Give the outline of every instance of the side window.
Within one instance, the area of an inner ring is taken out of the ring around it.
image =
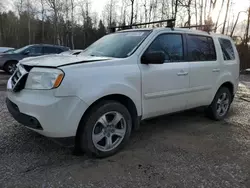
[[[231,41],[227,39],[225,39],[219,38],[219,42],[221,47],[224,59],[225,60],[234,60],[235,58],[235,56]]]
[[[189,60],[192,61],[215,61],[216,59],[216,53],[214,43],[212,38],[210,37],[194,35],[189,35],[187,36],[188,52]]]
[[[41,55],[42,53],[42,47],[40,46],[34,46],[27,49],[28,52],[29,50],[29,55]]]
[[[56,53],[58,53],[58,54],[63,52],[64,51],[60,48],[56,48]]]
[[[146,52],[151,52],[160,51],[164,52],[165,56],[165,62],[180,62],[184,60],[183,45],[182,35],[180,34],[164,34],[159,36],[151,43],[151,44],[147,50]]]
[[[57,48],[46,46],[48,47],[44,47],[44,54],[57,54],[58,52],[57,53]]]

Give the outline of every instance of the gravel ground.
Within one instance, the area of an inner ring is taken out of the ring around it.
[[[133,134],[130,142],[126,148],[115,156],[105,159],[92,159],[85,156],[73,156],[70,149],[64,148],[54,143],[50,140],[27,129],[15,122],[9,114],[4,103],[6,92],[0,90],[0,187],[47,187],[84,187],[88,188],[95,187],[118,188],[122,187],[135,188],[146,187],[144,188],[177,187],[210,187],[214,188],[221,187],[230,187],[235,188],[250,187],[250,133],[249,122],[250,98],[248,97],[249,89],[242,84],[239,93],[235,99],[228,117],[225,121],[217,122],[212,121],[203,116],[203,109],[198,109],[176,114],[153,119],[142,124],[141,129]]]

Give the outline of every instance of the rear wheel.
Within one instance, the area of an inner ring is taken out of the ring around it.
[[[228,88],[224,87],[223,87],[219,89],[213,101],[209,107],[208,107],[207,111],[207,115],[212,119],[216,120],[220,120],[224,119],[226,115],[227,115],[230,108],[230,107],[232,100],[232,95]]]
[[[8,73],[9,74],[13,74],[15,71],[16,70],[16,66],[17,62],[13,61],[11,61],[7,62],[4,66],[4,71]]]
[[[116,153],[121,149],[122,149],[129,139],[131,132],[132,124],[132,120],[131,116],[126,107],[119,103],[115,101],[103,101],[94,107],[90,112],[86,120],[81,123],[78,132],[77,137],[78,137],[77,141],[78,146],[82,152],[86,152],[89,156],[102,157],[107,157],[112,155]]]

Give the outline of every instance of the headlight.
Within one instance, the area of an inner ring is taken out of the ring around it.
[[[56,88],[60,85],[64,77],[64,72],[58,69],[48,68],[32,68],[30,72],[27,79],[25,87],[27,89],[47,90],[51,89]]]

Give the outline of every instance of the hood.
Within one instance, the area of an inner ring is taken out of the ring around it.
[[[85,56],[79,55],[81,56],[63,55],[57,54],[59,55],[48,55],[36,57],[32,57],[26,58],[20,61],[21,64],[31,66],[39,66],[52,67],[56,67],[74,64],[91,62],[98,61],[109,60],[113,58],[107,57],[99,57]]]

